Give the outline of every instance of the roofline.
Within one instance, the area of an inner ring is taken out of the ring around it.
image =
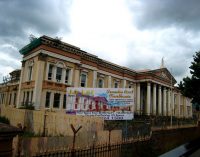
[[[60,39],[54,38],[49,37],[49,36],[44,35],[39,38],[34,40],[30,43],[24,47],[19,51],[21,53],[19,54],[26,55],[30,53],[30,52],[41,45],[45,45],[58,49],[60,49],[69,53],[75,54],[81,56],[81,58],[88,60],[97,64],[98,65],[106,66],[107,68],[112,69],[116,71],[120,72],[124,74],[129,74],[133,76],[139,75],[144,73],[153,75],[152,74],[152,72],[161,69],[149,70],[142,72],[131,69],[127,67],[121,66],[102,59],[97,56],[82,50],[78,47],[61,41]],[[177,83],[176,82],[175,78],[171,75],[173,79],[173,82]],[[167,69],[166,67],[165,69],[170,73]]]

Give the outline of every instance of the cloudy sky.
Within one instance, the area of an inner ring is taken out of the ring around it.
[[[63,41],[75,45],[88,52],[96,55],[111,62],[137,70],[144,69],[154,69],[160,67],[162,57],[164,57],[166,67],[171,70],[178,82],[184,77],[189,75],[189,67],[193,56],[196,51],[200,50],[200,0],[165,0],[167,1],[159,0],[0,0],[0,82],[2,82],[2,77],[6,75],[13,70],[21,67],[21,62],[22,57],[19,53],[19,49],[29,43],[29,37],[31,33],[37,37],[44,35],[55,37],[61,37]]]

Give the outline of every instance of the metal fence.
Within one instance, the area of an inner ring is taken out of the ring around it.
[[[77,149],[69,151],[65,150],[60,151],[48,152],[39,153],[33,157],[119,157],[121,156],[121,152],[122,144],[116,144],[112,145],[106,144],[104,145],[99,146],[95,147],[92,147],[84,149]]]
[[[150,139],[149,135],[144,137],[138,137],[137,139],[133,139],[125,140],[120,143],[110,144],[105,144],[97,146],[95,146],[83,149],[67,150],[60,150],[49,152],[42,152],[38,153],[33,157],[125,157],[128,155],[126,150],[131,150],[131,148],[130,148],[134,142],[142,141],[146,141]]]

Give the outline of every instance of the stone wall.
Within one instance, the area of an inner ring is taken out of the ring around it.
[[[72,149],[73,137],[71,136],[66,136],[64,137],[22,137],[21,147],[20,154],[26,156],[31,156],[37,154],[35,153],[44,152],[49,152],[61,150],[70,150]],[[86,132],[78,133],[76,137],[75,148],[84,148],[91,147],[95,145],[105,144],[108,143],[109,135],[108,131],[97,131],[95,136],[92,136],[90,133]],[[122,140],[122,132],[119,130],[113,130],[111,133],[111,143],[115,143],[123,141]],[[18,137],[16,137],[13,142],[13,150],[14,150],[13,154],[17,154],[18,152]]]
[[[88,132],[91,134],[89,135],[94,134],[97,130],[99,131],[103,130],[104,125],[104,121],[102,118],[92,117],[81,116],[69,115],[66,114],[61,112],[48,112],[31,110],[19,109],[8,107],[3,107],[2,105],[1,110],[1,116],[5,116],[6,117],[10,120],[10,124],[16,127],[18,123],[21,123],[23,127],[24,126],[25,126],[27,131],[33,132],[38,135],[42,135],[44,128],[45,127],[45,135],[48,136],[72,136],[73,134],[70,124],[73,124],[75,128],[77,128],[82,125],[82,130],[81,128],[80,132]],[[46,119],[44,123],[45,116],[46,114]],[[45,126],[44,125],[45,122]]]

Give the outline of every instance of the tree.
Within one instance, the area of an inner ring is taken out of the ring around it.
[[[199,52],[195,52],[197,53],[193,56],[193,62],[191,62],[191,66],[189,67],[190,69],[191,77],[189,77],[183,78],[183,82],[182,80],[179,85],[179,89],[180,89],[182,94],[190,98],[192,98],[192,103],[200,105],[200,50]]]

